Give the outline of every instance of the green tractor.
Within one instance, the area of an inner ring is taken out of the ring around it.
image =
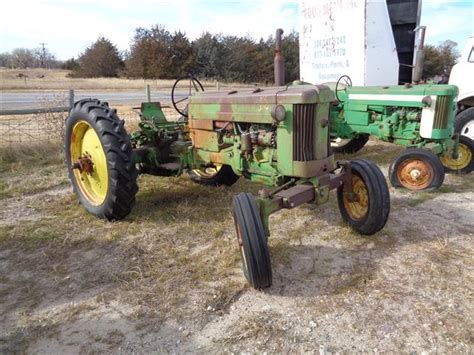
[[[330,147],[330,105],[335,101],[334,92],[324,85],[287,86],[211,92],[204,92],[200,83],[192,77],[178,79],[173,88],[171,97],[174,106],[182,117],[175,121],[167,120],[159,103],[142,103],[139,130],[128,135],[124,127],[124,123],[107,103],[94,99],[87,99],[76,102],[66,122],[65,149],[68,172],[76,194],[86,210],[98,217],[113,220],[125,218],[131,211],[135,201],[138,174],[151,174],[161,176],[177,176],[187,172],[196,183],[211,185],[233,185],[241,176],[268,187],[262,188],[257,197],[245,192],[236,195],[232,201],[237,240],[241,252],[244,275],[253,288],[268,288],[272,282],[271,260],[268,246],[269,228],[269,215],[281,209],[291,209],[305,203],[323,204],[328,200],[330,190],[337,189],[337,199],[342,219],[357,232],[369,236],[383,228],[389,215],[390,203],[388,187],[381,170],[369,160],[336,161]],[[177,87],[184,82],[196,92],[180,96]]]
[[[330,132],[333,151],[340,153],[354,153],[361,149],[372,135],[383,141],[409,147],[392,161],[389,170],[389,178],[392,185],[413,190],[434,191],[442,185],[445,172],[451,173],[466,174],[473,170],[474,144],[470,137],[453,133],[456,104],[455,99],[458,92],[457,87],[452,85],[414,85],[375,87],[353,87],[349,76],[342,76],[333,87],[337,100],[331,105],[331,119]]]

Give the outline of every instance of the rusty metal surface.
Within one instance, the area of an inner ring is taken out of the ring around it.
[[[189,122],[189,128],[192,129],[211,130],[213,129],[213,122],[210,120],[191,119],[187,122]]]
[[[297,185],[285,190],[279,192],[275,194],[275,198],[282,198],[284,208],[293,208],[307,202],[313,201],[315,197],[315,190],[313,185],[308,185],[300,184],[302,185]]]
[[[403,186],[412,190],[422,190],[430,186],[435,176],[434,168],[427,162],[423,160],[414,158],[412,159],[408,159],[402,162],[397,169],[396,173],[398,179]]]
[[[73,169],[78,169],[81,173],[84,172],[89,175],[90,175],[94,172],[94,168],[93,167],[94,163],[92,162],[91,155],[87,153],[83,154],[85,155],[79,157],[79,158],[73,165]]]
[[[216,152],[220,150],[218,144],[218,133],[214,131],[198,130],[194,129],[190,131],[190,136],[193,144],[195,148],[200,148],[205,149],[211,151],[216,151]]]

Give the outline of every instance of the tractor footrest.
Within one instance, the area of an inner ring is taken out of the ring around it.
[[[282,198],[282,204],[283,208],[287,208],[290,209],[296,207],[300,205],[315,200],[315,190],[313,185],[300,184],[302,185],[296,185],[288,189],[279,192],[274,195],[274,198]]]

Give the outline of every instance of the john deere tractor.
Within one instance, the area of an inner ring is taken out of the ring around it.
[[[342,153],[353,153],[361,149],[372,135],[384,141],[404,146],[408,148],[392,161],[389,170],[389,177],[393,186],[416,190],[432,191],[440,187],[443,183],[445,171],[449,173],[467,174],[474,169],[474,143],[468,136],[454,134],[455,99],[458,92],[457,87],[452,85],[413,85],[377,87],[360,87],[352,86],[350,78],[343,75],[333,87],[337,100],[331,107],[331,119],[330,132],[333,150]]]
[[[244,192],[233,197],[233,210],[237,239],[241,254],[244,273],[249,283],[256,288],[269,287],[272,282],[270,254],[267,242],[269,234],[269,215],[281,209],[291,209],[305,203],[322,204],[328,200],[330,190],[337,189],[337,199],[342,219],[357,232],[368,236],[383,228],[388,218],[390,205],[388,188],[381,170],[368,160],[336,161],[330,149],[330,106],[335,100],[334,92],[324,85],[286,86],[210,92],[202,92],[202,85],[193,77],[179,79],[172,92],[173,105],[181,115],[177,121],[167,120],[159,103],[144,103],[141,108],[139,130],[129,135],[124,128],[124,123],[107,103],[94,99],[87,99],[76,102],[66,122],[65,148],[68,172],[76,194],[86,210],[98,217],[114,220],[125,218],[131,211],[135,201],[138,174],[151,174],[161,176],[177,176],[187,172],[195,182],[211,185],[231,185],[242,177],[264,185],[257,197]],[[176,89],[182,81],[190,80],[187,87],[197,89],[192,96],[190,91],[181,97]]]

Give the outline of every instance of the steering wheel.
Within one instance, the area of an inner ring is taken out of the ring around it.
[[[352,82],[351,78],[347,75],[342,75],[337,81],[335,91],[335,95],[338,101],[340,102],[341,100],[338,95],[338,91],[344,90],[346,87],[350,87],[352,86]],[[340,85],[344,85],[344,88],[339,88]]]
[[[187,76],[184,76],[177,79],[172,88],[171,95],[171,99],[173,106],[178,113],[187,118],[188,116],[186,108],[187,104],[186,99],[187,101],[192,94],[193,88],[195,92],[205,91],[202,85],[198,80],[198,79],[192,76],[192,74],[188,74]],[[187,89],[187,96],[176,100],[175,94],[177,97],[177,91],[179,90],[178,83],[188,81],[189,81],[189,84],[186,84],[185,88]],[[185,102],[184,106],[184,109],[179,109],[178,104],[182,103]]]

